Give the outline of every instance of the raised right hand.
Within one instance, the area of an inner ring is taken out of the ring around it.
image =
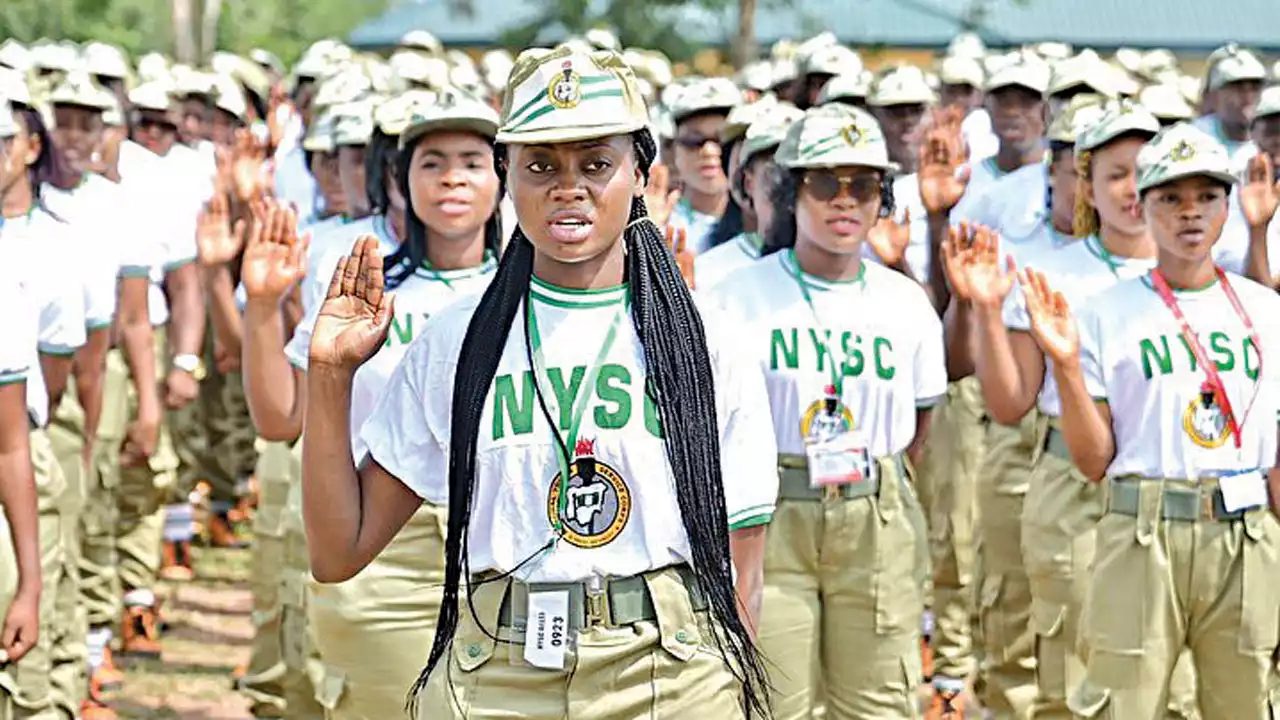
[[[1061,367],[1079,362],[1080,345],[1076,322],[1063,295],[1052,290],[1043,274],[1027,268],[1017,277],[1024,293],[1031,326],[1031,333],[1041,350]]]
[[[680,272],[687,285],[691,289],[695,289],[694,256],[687,248],[687,231],[684,227],[678,228],[667,226],[665,232],[666,243],[672,252]]]
[[[918,180],[922,203],[929,215],[946,215],[957,205],[966,192],[969,179],[969,171],[965,164],[968,159],[966,147],[961,130],[962,117],[955,107],[934,110],[918,151]]]
[[[655,163],[650,170],[648,181],[645,191],[645,201],[649,216],[659,228],[664,227],[668,222],[673,211],[679,200],[681,193],[679,189],[670,189],[670,171],[663,163]]]
[[[273,204],[263,215],[263,220],[254,222],[242,260],[241,278],[246,294],[250,300],[278,302],[294,284],[306,275],[306,239],[300,239],[297,234],[297,217],[291,208]]]
[[[231,222],[229,202],[223,193],[216,193],[197,216],[197,243],[200,262],[206,267],[218,267],[232,261],[243,246],[245,235],[245,224],[243,220],[236,221],[233,229]]]
[[[332,277],[326,298],[320,309],[313,331],[309,354],[309,367],[313,370],[322,366],[348,371],[353,371],[374,355],[386,340],[393,314],[392,296],[384,294],[383,266],[377,237],[365,235],[357,240],[351,255],[340,259]]]
[[[999,308],[1012,288],[1016,271],[1012,258],[1006,256],[1002,263],[999,254],[999,238],[989,228],[962,223],[957,227],[951,227],[948,240],[944,242],[944,260],[947,273],[953,280],[953,291],[959,298],[990,309]]]

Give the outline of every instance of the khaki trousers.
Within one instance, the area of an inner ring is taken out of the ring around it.
[[[254,635],[247,671],[238,688],[252,703],[252,710],[257,717],[284,717],[286,706],[283,684],[287,669],[284,662],[282,643],[282,615],[281,579],[285,571],[285,536],[284,517],[291,487],[300,483],[300,467],[289,443],[262,443],[255,473],[259,482],[259,503],[254,518],[254,544],[252,548],[251,588],[253,599],[252,619]]]

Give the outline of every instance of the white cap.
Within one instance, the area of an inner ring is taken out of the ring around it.
[[[29,107],[33,105],[30,89],[26,81],[26,77],[23,72],[5,67],[0,67],[0,99]]]
[[[128,93],[129,103],[138,109],[160,112],[168,112],[171,108],[171,98],[167,85],[160,82],[150,82],[141,85]]]
[[[936,98],[922,70],[915,66],[905,65],[891,69],[879,78],[875,83],[869,98],[869,105],[876,107],[911,104],[932,104]]]
[[[1153,84],[1141,90],[1138,97],[1139,101],[1158,118],[1165,120],[1189,120],[1195,117],[1195,109],[1187,100],[1179,86],[1167,84]]]
[[[1264,82],[1267,78],[1267,72],[1265,67],[1255,54],[1232,43],[1214,52],[1219,58],[1209,66],[1208,86],[1212,91],[1234,82],[1251,81]]]
[[[585,35],[585,40],[597,49],[603,49],[621,51],[621,45],[616,35],[611,30],[604,28],[594,28],[587,31]]]
[[[15,136],[18,131],[18,127],[17,122],[9,102],[0,102],[0,139],[4,139]]]
[[[817,104],[825,104],[832,101],[851,99],[866,99],[870,92],[874,77],[868,69],[853,75],[839,75],[826,82],[817,99]]]
[[[128,62],[123,51],[115,46],[99,42],[91,42],[84,48],[83,63],[86,70],[91,74],[121,80],[126,79],[129,75],[129,67]]]
[[[968,85],[979,89],[983,88],[985,80],[985,72],[980,62],[973,57],[957,56],[950,56],[943,59],[938,70],[938,75],[941,82],[950,85]]]
[[[1280,86],[1273,86],[1264,90],[1261,94],[1258,105],[1256,109],[1255,119],[1258,118],[1280,115]]]
[[[1021,86],[1043,95],[1048,90],[1050,79],[1050,70],[1046,63],[1032,54],[1024,52],[1018,54],[992,71],[987,80],[985,91],[990,92],[1006,87]]]
[[[228,113],[242,121],[246,119],[248,105],[243,90],[235,80],[225,75],[221,75],[214,78],[213,87],[213,94],[215,107]]]
[[[0,65],[24,72],[30,69],[32,61],[30,50],[12,38],[7,38],[0,46]]]
[[[400,39],[398,45],[402,48],[412,48],[426,51],[432,54],[438,55],[443,53],[443,46],[439,39],[431,33],[425,30],[412,30],[403,35]]]
[[[987,54],[987,48],[979,36],[973,33],[960,33],[950,42],[947,49],[947,56],[979,60]]]
[[[1096,52],[1088,48],[1079,54],[1057,62],[1052,67],[1047,91],[1048,95],[1057,95],[1082,86],[1095,93],[1114,98],[1117,94],[1114,81],[1115,74]]]

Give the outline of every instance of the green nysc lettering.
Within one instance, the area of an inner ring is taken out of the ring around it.
[[[643,422],[647,431],[656,438],[663,438],[660,416],[655,403],[643,387],[637,387],[630,369],[622,365],[609,363],[601,367],[592,390],[593,397],[587,407],[596,426],[603,430],[618,430],[626,427],[633,421],[635,404],[638,399],[644,405]],[[532,372],[526,371],[517,376],[505,374],[495,378],[492,394],[493,401],[492,436],[494,440],[533,433],[534,413],[539,412]],[[567,371],[558,367],[547,368],[547,376],[554,401],[559,410],[557,420],[561,433],[567,432],[571,424],[574,401],[585,380],[587,370],[586,366],[577,366]]]
[[[771,334],[770,366],[772,370],[788,369],[795,370],[804,367],[820,373],[828,373],[830,358],[834,357],[839,363],[840,372],[847,377],[860,377],[867,369],[868,359],[874,368],[876,376],[884,380],[892,380],[896,375],[892,340],[881,336],[864,336],[848,331],[840,332],[838,347],[832,344],[832,332],[806,329],[803,342],[798,328],[785,329],[774,329]],[[801,353],[802,341],[806,352]]]
[[[1204,351],[1219,373],[1233,372],[1242,366],[1247,377],[1254,381],[1258,377],[1260,365],[1258,351],[1251,336],[1238,341],[1219,331],[1213,331],[1200,337]],[[1175,373],[1175,355],[1184,359],[1186,367],[1193,371],[1200,370],[1194,350],[1181,333],[1173,336],[1165,335],[1140,340],[1138,348],[1145,378],[1150,381],[1157,375],[1166,376]],[[1182,352],[1175,354],[1171,348],[1176,344],[1182,348]]]

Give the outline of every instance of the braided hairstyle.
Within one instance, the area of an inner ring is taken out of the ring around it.
[[[774,207],[773,219],[768,228],[761,228],[764,235],[763,256],[795,246],[797,233],[796,210],[799,194],[805,171],[801,169],[787,169],[776,165],[772,171],[769,195]],[[881,204],[878,216],[883,218],[891,216],[895,208],[895,202],[893,188],[893,177],[887,173],[881,173]]]
[[[658,228],[650,220],[642,198],[634,198],[624,236],[626,255],[625,277],[631,291],[633,324],[643,349],[647,373],[646,392],[658,408],[666,453],[673,473],[682,522],[691,547],[691,566],[711,611],[714,642],[742,686],[747,717],[768,716],[767,678],[761,657],[738,613],[727,530],[728,524],[722,481],[714,380],[702,322],[691,295]],[[527,236],[517,228],[499,265],[497,273],[476,308],[462,344],[454,386],[449,459],[449,496],[444,597],[428,661],[410,693],[409,704],[413,709],[417,695],[451,646],[459,621],[459,598],[464,579],[469,578],[469,528],[473,510],[477,441],[484,406],[502,354],[493,350],[503,347],[529,290],[535,251]],[[646,176],[658,149],[647,130],[632,134],[637,161]],[[474,618],[470,585],[466,597]]]
[[[384,260],[386,288],[390,290],[397,287],[426,263],[427,258],[428,230],[412,206],[412,198],[410,186],[410,167],[416,146],[432,133],[426,133],[417,139],[414,144],[400,150],[395,160],[395,175],[406,204],[405,213],[405,225],[407,237],[402,239],[400,246]],[[487,252],[497,255],[501,252],[502,230],[500,206],[496,201],[494,209],[486,223],[484,244]],[[374,182],[383,183],[383,172],[378,172],[376,176],[366,172],[366,183],[371,187]],[[496,197],[500,199],[505,193],[505,183],[501,181],[503,173],[499,172],[500,182]],[[494,149],[495,163],[499,152],[490,139],[486,139]],[[381,198],[386,198],[385,188],[380,188]],[[367,163],[376,153],[371,153],[366,158]],[[370,200],[374,200],[374,194],[370,191]]]

